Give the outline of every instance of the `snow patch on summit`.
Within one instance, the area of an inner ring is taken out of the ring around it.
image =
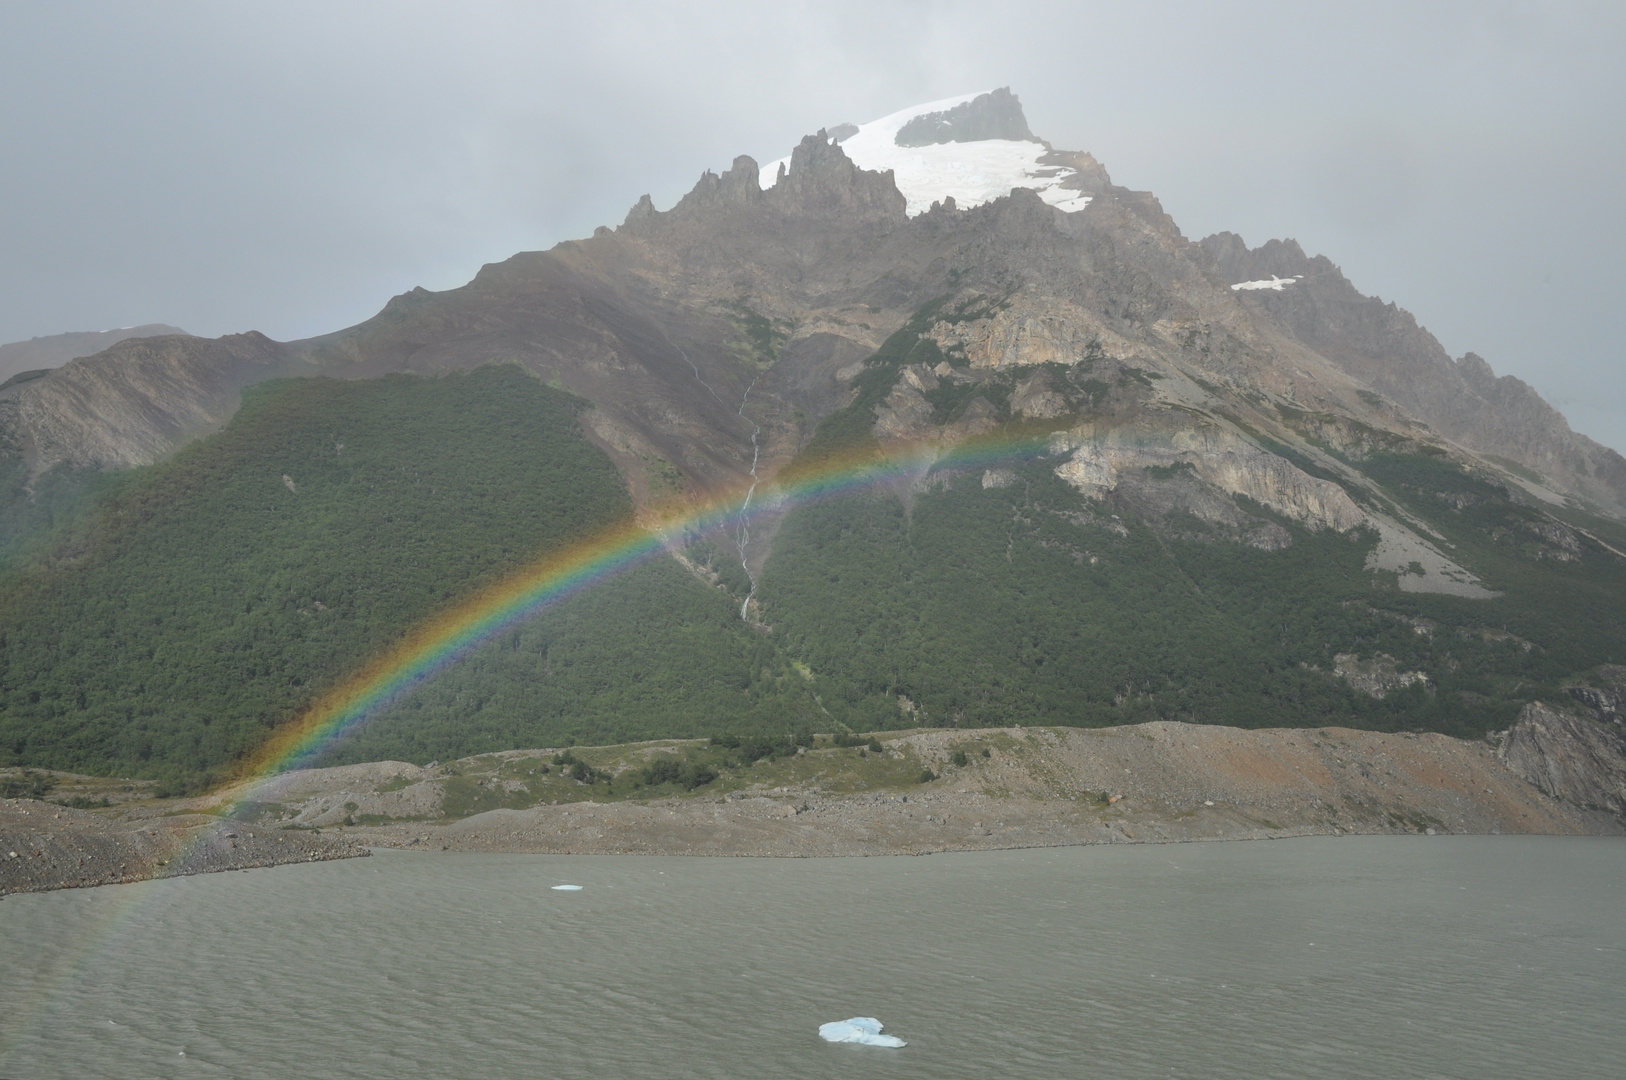
[[[1041,142],[998,139],[904,147],[895,142],[900,128],[922,114],[945,112],[980,97],[983,93],[973,93],[914,106],[859,126],[855,132],[840,140],[841,148],[856,165],[868,171],[892,171],[896,185],[906,199],[910,218],[928,210],[932,203],[952,197],[959,208],[968,209],[1007,195],[1014,187],[1034,190],[1044,202],[1068,212],[1082,210],[1091,200],[1089,195],[1059,185],[1077,170],[1039,163],[1049,149]],[[765,190],[776,183],[780,167],[790,168],[789,156],[765,164],[760,173],[760,184]]]

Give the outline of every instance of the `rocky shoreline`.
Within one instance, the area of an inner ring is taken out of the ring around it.
[[[1306,835],[1449,834],[1626,835],[1626,741],[1618,724],[1532,704],[1512,729],[1488,740],[1467,741],[1436,734],[1387,734],[1336,728],[1251,730],[1167,722],[1107,729],[1027,728],[921,731],[877,737],[878,753],[824,742],[777,761],[759,761],[690,794],[640,797],[633,779],[640,766],[662,756],[704,752],[702,743],[673,740],[572,751],[623,781],[606,786],[567,778],[545,766],[557,750],[511,751],[425,767],[393,761],[301,771],[192,800],[138,800],[97,810],[79,810],[34,799],[0,800],[0,895],[366,855],[369,848],[446,851],[795,857],[909,854],[1091,844],[1271,839]]]
[[[0,799],[0,894],[86,887],[222,871],[239,870],[368,855],[367,849],[353,839],[336,834],[292,832],[249,825],[228,819],[192,813],[175,816],[112,819],[91,811],[74,809],[34,799]]]
[[[890,751],[925,763],[941,774],[937,780],[905,790],[829,794],[813,783],[733,792],[721,797],[577,802],[487,811],[447,823],[399,822],[343,829],[345,835],[373,847],[439,850],[796,857],[908,854],[1111,843],[1157,843],[1368,834],[1489,834],[1626,835],[1621,818],[1604,807],[1573,804],[1546,791],[1503,759],[1508,740],[1471,742],[1433,734],[1384,734],[1333,728],[1256,730],[1162,722],[1094,730],[1045,728],[920,732],[887,742]],[[1551,739],[1552,717],[1544,715],[1544,765],[1564,757],[1564,748]],[[956,768],[953,753],[981,741],[991,744],[988,758],[972,755]],[[1530,734],[1516,728],[1513,743],[1531,757]],[[1622,758],[1610,766],[1624,775]]]

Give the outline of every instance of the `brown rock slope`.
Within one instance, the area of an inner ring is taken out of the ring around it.
[[[763,776],[725,793],[653,800],[587,801],[597,789],[582,788],[580,800],[497,809],[458,819],[422,820],[344,829],[347,836],[369,845],[458,850],[788,856],[887,854],[1137,841],[1159,842],[1351,833],[1623,833],[1620,817],[1554,798],[1504,765],[1491,745],[1435,735],[1392,735],[1341,729],[1246,730],[1162,722],[1132,727],[1092,730],[1052,728],[925,732],[883,740],[887,755],[912,776],[921,767],[940,773],[935,781],[855,790],[841,767],[843,750],[815,749],[779,766],[756,766]],[[319,770],[302,777],[287,812],[333,813],[340,784],[345,798],[366,800],[350,772],[325,781]],[[500,785],[500,766],[514,755],[494,755],[451,765],[445,774]],[[407,778],[397,769],[387,787],[435,782],[416,770]],[[965,766],[953,765],[956,750],[965,753]]]
[[[0,894],[81,887],[366,855],[367,851],[346,837],[274,830],[196,814],[168,817],[111,818],[95,812],[73,809],[34,799],[0,799]]]
[[[192,439],[219,429],[238,409],[242,387],[280,375],[308,371],[290,362],[284,347],[256,332],[213,339],[179,336],[130,338],[93,357],[73,360],[45,376],[0,389],[0,446],[8,442],[23,456],[31,476],[57,466],[128,468],[158,461]]]
[[[1236,234],[1223,233],[1203,239],[1200,249],[1223,281],[1234,283],[1278,277],[1296,279],[1290,287],[1242,292],[1239,300],[1377,392],[1393,401],[1441,434],[1478,453],[1505,458],[1553,479],[1560,489],[1576,492],[1619,511],[1626,502],[1626,457],[1579,434],[1531,386],[1512,376],[1497,377],[1488,362],[1472,352],[1455,361],[1409,311],[1360,293],[1326,256],[1308,257],[1295,241],[1271,241],[1251,251]]]

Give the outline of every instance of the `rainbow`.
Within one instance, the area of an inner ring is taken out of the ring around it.
[[[746,525],[756,516],[868,488],[911,482],[933,468],[973,469],[1030,458],[1046,452],[1051,435],[973,439],[948,448],[926,446],[890,447],[884,456],[871,449],[811,466],[795,461],[762,494],[744,490],[700,506],[648,513],[638,520],[623,522],[545,555],[506,578],[431,618],[320,697],[274,734],[243,766],[210,811],[223,819],[216,828],[198,830],[172,853],[169,861],[183,875],[193,852],[233,817],[250,810],[288,771],[317,763],[324,753],[397,696],[430,678],[487,639],[560,600],[661,553],[677,537],[714,528]],[[38,981],[0,1031],[0,1051],[29,1028],[70,977],[138,914],[143,890],[118,891],[96,931],[83,935]]]
[[[922,475],[933,467],[969,468],[1030,457],[1044,450],[1050,438],[977,438],[946,449],[922,445],[891,449],[884,457],[871,449],[808,467],[793,463],[764,494],[736,493],[701,506],[647,514],[640,520],[623,522],[546,555],[477,594],[434,616],[314,701],[300,715],[277,731],[245,764],[238,774],[252,792],[256,782],[317,762],[326,751],[403,692],[427,680],[489,638],[561,600],[665,550],[672,537],[747,523],[750,517]],[[251,800],[250,792],[233,800],[238,806]]]

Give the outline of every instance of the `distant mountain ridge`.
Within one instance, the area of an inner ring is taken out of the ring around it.
[[[33,338],[29,340],[0,345],[0,384],[4,384],[18,374],[55,368],[72,359],[94,355],[127,338],[173,335],[187,336],[185,330],[165,324],[146,324],[105,331],[73,332]]]

